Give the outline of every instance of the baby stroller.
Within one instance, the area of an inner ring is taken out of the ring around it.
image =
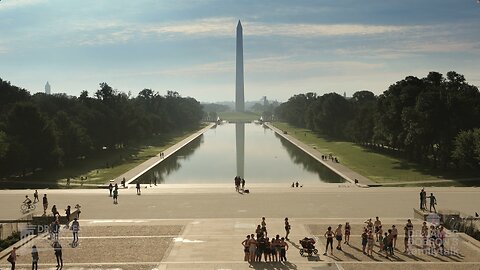
[[[312,256],[312,254],[316,254],[315,255],[319,252],[318,251],[315,247],[315,241],[313,238],[309,238],[305,237],[305,238],[299,241],[302,247],[299,251],[300,255],[304,257],[304,253],[306,253],[309,255],[307,256]]]

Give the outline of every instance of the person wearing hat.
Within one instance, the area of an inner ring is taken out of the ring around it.
[[[79,227],[79,223],[77,218],[74,218],[74,221],[72,223],[71,228],[73,235],[73,242],[71,243],[77,243],[78,241],[78,235]]]

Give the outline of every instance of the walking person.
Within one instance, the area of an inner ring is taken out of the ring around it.
[[[327,256],[328,247],[330,244],[331,251],[331,255],[333,255],[333,242],[334,232],[333,232],[331,227],[329,226],[327,229],[327,230],[324,235],[327,241],[326,244],[325,253],[323,255]]]
[[[337,245],[336,249],[338,250],[342,250],[341,245],[342,240],[343,236],[342,231],[342,224],[339,224],[335,231],[335,237],[338,242]]]
[[[409,235],[409,231],[406,225],[404,228],[405,233],[404,240],[404,253],[406,254],[410,254],[409,243],[409,239],[410,239]]]
[[[78,243],[78,234],[80,227],[79,223],[77,219],[78,218],[74,218],[74,221],[72,222],[71,231],[72,229],[73,239],[72,244],[74,243]]]
[[[288,238],[291,228],[291,227],[289,223],[288,217],[286,217],[285,220],[285,231],[286,233],[285,238],[288,242],[289,238]]]
[[[42,200],[44,212],[43,216],[44,214],[44,216],[46,215],[46,211],[48,208],[48,201],[47,196],[45,193]]]
[[[243,177],[241,181],[242,191],[246,190],[245,189],[245,180]]]
[[[14,247],[13,246],[12,252],[11,250],[9,257],[8,255],[7,261],[10,262],[11,266],[11,270],[14,270],[15,268],[15,266],[17,258],[16,249],[18,248]]]
[[[53,245],[55,257],[56,257],[57,263],[56,267],[63,267],[62,249],[62,247],[58,241],[55,241]]]
[[[432,206],[433,208],[435,213],[437,212],[435,206],[437,203],[436,197],[433,194],[432,192],[428,198],[430,199],[430,207],[429,209],[431,213],[432,211]]]
[[[345,227],[345,240],[344,244],[350,245],[349,240],[350,240],[351,228],[351,227],[349,223],[350,222],[346,222]]]
[[[381,224],[379,227],[378,233],[379,251],[380,252],[384,250],[384,238],[382,226]]]
[[[413,229],[414,231],[413,225],[410,219],[408,219],[406,225],[405,225],[407,229],[408,233],[408,240],[409,244],[413,244]]]
[[[421,229],[422,241],[422,248],[425,254],[426,248],[427,250],[428,236],[428,227],[426,223],[427,222],[423,222]]]
[[[39,201],[38,194],[38,192],[39,191],[35,190],[34,195],[34,199],[33,203],[35,203]]]
[[[137,195],[141,195],[141,189],[140,184],[138,181],[136,184],[136,193]]]
[[[35,245],[34,246],[33,244],[31,253],[32,257],[32,270],[37,270],[38,268],[38,262],[39,258],[38,251]]]

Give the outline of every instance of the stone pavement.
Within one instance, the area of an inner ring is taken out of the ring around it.
[[[288,263],[268,262],[247,263],[243,261],[243,250],[241,243],[247,234],[254,233],[255,226],[260,222],[260,218],[247,218],[245,219],[179,219],[161,220],[141,219],[81,220],[80,240],[78,247],[71,247],[71,236],[68,229],[63,228],[60,235],[60,242],[63,247],[64,269],[233,269],[316,269],[401,269],[469,269],[478,269],[480,265],[480,249],[451,234],[447,241],[447,247],[456,252],[447,256],[422,254],[415,246],[414,255],[406,255],[397,250],[397,257],[389,261],[377,253],[371,258],[361,253],[359,236],[364,219],[350,219],[352,226],[351,247],[344,246],[344,252],[334,250],[334,256],[322,256],[302,257],[299,253],[299,240],[306,236],[313,236],[317,238],[316,248],[323,254],[325,240],[322,235],[327,226],[333,226],[338,223],[344,223],[345,219],[313,219],[291,218],[292,230],[287,255]],[[29,269],[31,245],[35,244],[39,249],[40,269],[55,269],[56,264],[51,243],[47,236],[41,236],[18,250],[19,257],[17,269]],[[284,234],[283,219],[279,218],[266,217],[269,235]],[[396,224],[399,228],[405,223],[405,219],[384,219],[383,224]],[[6,267],[5,261],[1,261],[0,267]],[[415,229],[419,227],[419,222],[415,222]],[[401,249],[402,243],[398,243],[397,248]]]

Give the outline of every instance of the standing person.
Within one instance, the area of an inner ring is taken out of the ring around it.
[[[322,255],[327,255],[328,248],[329,244],[331,248],[331,255],[333,255],[333,242],[334,232],[333,232],[331,227],[329,226],[327,229],[327,230],[324,235],[324,236],[326,239],[327,240],[326,245],[325,253]]]
[[[56,267],[63,267],[62,249],[62,247],[58,241],[55,241],[53,246],[54,250],[55,258],[56,256],[57,263]]]
[[[251,234],[250,238],[248,242],[250,260],[248,261],[253,262],[255,262],[255,258],[257,246],[257,242],[254,238],[254,234]]]
[[[436,213],[436,209],[435,206],[437,203],[436,197],[435,197],[432,192],[431,194],[428,198],[430,199],[430,207],[429,209],[431,213],[432,211],[432,206],[433,208],[435,213]]]
[[[266,224],[265,217],[262,217],[261,228],[265,237],[267,237],[267,233]]]
[[[271,246],[272,258],[274,262],[278,261],[278,255],[279,247],[278,249],[279,243],[279,235],[275,235],[277,236],[271,240]]]
[[[445,244],[446,233],[443,226],[439,226],[438,235],[439,253],[442,255],[444,255],[445,251],[444,242]]]
[[[408,219],[406,224],[405,227],[407,228],[408,234],[408,243],[411,245],[413,245],[413,225],[410,219]]]
[[[392,230],[391,235],[392,233],[392,242],[394,250],[396,248],[396,244],[398,233],[398,231],[395,225],[392,225],[392,229],[390,230]]]
[[[378,235],[379,233],[378,243],[379,241],[379,252],[380,252],[384,250],[384,238],[382,226],[381,224],[379,227]]]
[[[271,255],[272,253],[271,248],[271,244],[268,237],[265,237],[265,241],[264,258],[266,263],[268,257],[268,261],[272,261]]]
[[[426,207],[427,201],[426,203],[427,195],[427,194],[425,190],[423,189],[423,210],[424,210],[428,209]]]
[[[136,184],[136,193],[137,195],[141,195],[141,189],[140,184],[138,181]]]
[[[109,197],[112,197],[113,186],[112,183],[110,183],[108,189],[109,187]]]
[[[342,250],[341,246],[342,238],[343,234],[342,236],[342,224],[339,224],[335,231],[335,237],[338,242],[337,245],[336,249],[338,250]]]
[[[250,235],[247,235],[245,240],[241,241],[243,242],[241,243],[244,248],[244,261],[248,261],[249,259],[249,248],[248,243],[250,239]]]
[[[34,199],[33,203],[35,203],[39,201],[38,194],[38,192],[39,191],[35,190],[34,195]]]
[[[351,227],[349,223],[350,222],[346,222],[345,227],[345,240],[344,244],[345,244],[349,245],[349,241],[351,232]]]
[[[114,204],[118,204],[118,189],[114,189],[113,192],[113,202]]]
[[[428,233],[428,227],[426,223],[427,222],[423,222],[421,229],[422,241],[422,247],[425,253],[427,247]]]
[[[378,216],[377,216],[375,221],[374,224],[375,233],[376,241],[377,243],[379,240],[379,235],[381,235],[381,233],[379,233],[379,229],[382,224],[381,221],[380,221]]]
[[[409,230],[407,226],[405,226],[404,229],[405,233],[404,240],[404,252],[405,254],[409,254],[410,253],[409,244]]]
[[[42,215],[46,215],[46,211],[48,208],[48,201],[47,196],[45,193],[42,200],[44,210],[44,214]]]
[[[32,257],[32,270],[37,270],[38,268],[38,262],[39,258],[38,251],[35,245],[34,246],[33,244],[31,253]]]
[[[285,238],[288,242],[289,238],[288,238],[291,228],[291,227],[288,220],[288,217],[286,217],[285,220],[285,230],[286,234]]]
[[[60,227],[58,219],[56,219],[53,223],[53,233],[54,239],[58,241],[59,237],[59,233]]]
[[[57,209],[56,205],[53,205],[53,206],[51,210],[52,213],[55,218],[56,218],[57,214],[59,217],[59,213]]]
[[[80,227],[79,223],[77,219],[78,218],[74,218],[74,222],[73,220],[71,228],[73,236],[73,240],[72,243],[78,243],[78,234]]]
[[[69,226],[71,211],[71,206],[70,208],[69,204],[65,210],[66,220],[66,228],[70,227]]]
[[[286,251],[287,251],[289,247],[287,243],[285,242],[285,238],[282,237],[280,241],[280,261],[287,261],[286,255]]]
[[[371,230],[373,231],[373,223],[371,218],[367,220],[364,222],[366,224],[367,232]]]
[[[241,178],[238,176],[237,175],[234,179],[235,189],[238,193],[239,191]]]
[[[12,251],[10,253],[9,258],[8,256],[7,261],[11,263],[11,270],[14,270],[15,268],[16,261],[17,257],[16,250],[18,248],[14,247],[13,247]]]
[[[245,180],[243,177],[241,181],[242,191],[246,190],[245,189]]]
[[[362,252],[364,254],[366,254],[366,248],[368,241],[368,231],[365,227],[364,231],[361,236]]]
[[[425,210],[424,207],[424,199],[425,201],[424,192],[424,188],[422,188],[419,194],[420,196],[420,210]]]
[[[374,236],[372,231],[370,231],[368,232],[367,243],[368,246],[367,251],[367,255],[369,256],[373,256],[373,252],[374,242],[375,241]]]

